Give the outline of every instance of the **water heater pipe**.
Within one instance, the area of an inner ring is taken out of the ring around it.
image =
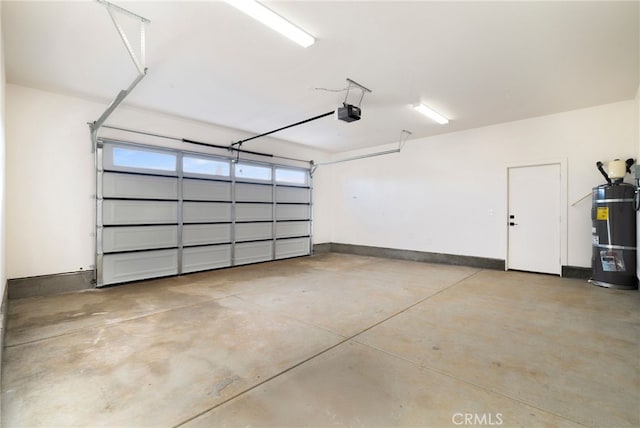
[[[597,168],[604,177],[606,180],[608,184],[612,184],[612,182],[605,170],[603,168],[603,163],[599,161],[596,164]]]
[[[631,174],[631,165],[632,167],[635,163],[635,160],[632,158],[628,158],[626,161],[626,169],[627,173]]]

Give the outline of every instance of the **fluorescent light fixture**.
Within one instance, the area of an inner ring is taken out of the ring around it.
[[[450,121],[441,114],[423,104],[418,104],[414,106],[415,110],[425,115],[440,124],[446,124]]]
[[[272,11],[257,1],[251,0],[224,0],[229,4],[267,26],[285,36],[291,40],[306,48],[315,43],[315,38]]]

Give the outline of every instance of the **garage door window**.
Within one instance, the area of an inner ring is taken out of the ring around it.
[[[208,158],[189,156],[185,155],[183,158],[183,172],[187,175],[196,175],[214,177],[229,177],[230,171],[229,161]]]
[[[272,175],[272,169],[271,167],[259,165],[242,163],[235,163],[235,175],[236,179],[246,180],[253,181],[263,181],[267,182],[271,181]]]
[[[104,168],[107,170],[112,170],[153,173],[165,175],[176,175],[177,167],[177,156],[175,153],[156,150],[151,150],[143,148],[130,147],[106,146],[104,152]]]
[[[309,176],[308,171],[297,169],[280,168],[276,168],[275,173],[275,179],[277,184],[307,186]]]

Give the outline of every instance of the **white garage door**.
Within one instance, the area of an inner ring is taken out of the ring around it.
[[[285,166],[247,162],[232,163],[230,159],[208,155],[125,143],[105,142],[99,149],[97,214],[96,269],[98,286],[273,260],[311,254],[311,190],[309,170]]]

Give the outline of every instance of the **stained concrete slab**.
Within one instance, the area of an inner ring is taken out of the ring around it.
[[[238,295],[241,299],[258,304],[265,308],[288,315],[296,319],[318,326],[346,337],[356,334],[408,307],[440,291],[440,287],[456,283],[461,275],[452,275],[449,281],[441,281],[438,287],[432,287],[405,281],[395,281],[373,272],[370,278],[365,278],[359,273],[350,272],[346,274],[328,273],[307,277],[298,284],[248,291]]]
[[[267,383],[186,423],[186,428],[231,427],[440,427],[463,425],[465,420],[475,422],[467,425],[497,426],[574,427],[581,426],[563,418],[436,372],[416,368],[412,363],[354,342],[349,342],[318,357],[306,364],[298,367]]]
[[[440,289],[444,287],[452,284],[452,281],[459,281],[481,270],[481,269],[470,267],[418,262],[402,260],[388,259],[383,259],[370,257],[365,264],[361,265],[354,269],[350,269],[349,272],[362,275],[367,278],[371,278],[371,274],[376,274],[379,279],[389,280],[393,282],[398,282],[409,281],[423,285],[427,287]]]
[[[424,263],[375,257],[329,253],[308,259],[300,259],[300,263],[304,263],[306,267],[311,268],[315,271],[347,272],[351,275],[359,276],[366,279],[371,279],[375,273],[375,278],[393,283],[399,283],[412,282],[431,289],[439,290],[467,277],[480,270],[476,268],[428,263]]]
[[[229,296],[215,287],[225,281],[214,277],[208,280],[209,286],[192,287],[187,277],[167,278],[109,288],[89,290],[52,296],[18,299],[10,301],[7,328],[6,345],[10,346],[76,331],[83,328],[114,323],[171,309],[189,305],[206,300],[211,300]]]
[[[478,269],[355,256],[336,257],[333,253],[309,259],[299,259],[296,264],[304,266],[305,271],[296,273],[296,281],[290,281],[291,277],[262,278],[258,281],[242,282],[223,287],[225,291],[253,303],[347,337],[354,335],[398,312],[478,272]]]
[[[640,294],[597,288],[583,282],[544,275],[481,270],[470,268],[329,253],[321,255],[162,279],[101,290],[10,301],[2,381],[2,426],[178,426],[185,422],[215,426],[462,426],[452,419],[452,412],[506,417],[501,426],[639,426]]]
[[[327,332],[268,312],[233,297],[229,297],[136,319],[83,330],[79,332],[6,349],[3,371],[3,426],[172,426],[269,378],[337,343],[340,338]]]
[[[495,391],[589,426],[640,426],[640,295],[636,292],[624,292],[597,288],[578,280],[563,280],[549,276],[519,273],[484,271],[451,289],[434,297],[358,337],[358,341],[409,360],[415,363]]]

